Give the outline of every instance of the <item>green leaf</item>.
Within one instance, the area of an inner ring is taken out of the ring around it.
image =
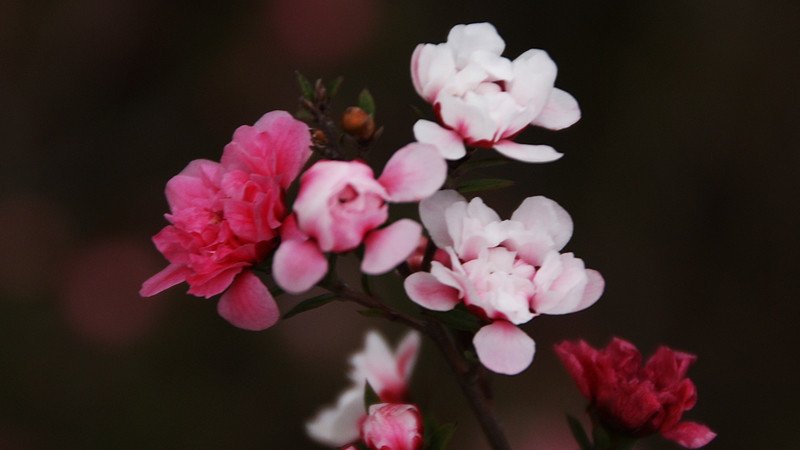
[[[418,106],[409,104],[411,105],[408,105],[415,120],[417,120],[424,119],[426,116]]]
[[[437,428],[433,433],[429,444],[427,448],[429,450],[445,450],[451,439],[456,429],[456,424],[446,424]]]
[[[475,180],[469,180],[458,184],[456,190],[461,193],[465,193],[500,189],[512,186],[514,182],[510,180],[500,179],[477,179]]]
[[[309,80],[298,71],[296,73],[298,85],[303,96],[310,101],[314,101],[314,90]]]
[[[458,307],[448,311],[443,312],[439,311],[425,311],[425,314],[432,317],[451,328],[458,330],[474,332],[481,328],[484,324],[477,317],[462,308]]]
[[[305,300],[297,304],[289,311],[282,316],[283,319],[287,319],[297,314],[317,308],[336,300],[336,295],[331,293],[326,293]]]
[[[469,161],[463,164],[458,169],[463,172],[477,168],[484,168],[498,166],[506,164],[511,162],[508,158],[502,157],[497,157],[493,158],[488,158],[479,160],[475,160]]]
[[[567,419],[570,431],[578,444],[581,450],[592,450],[592,445],[582,425],[578,419],[571,415],[567,414]]]
[[[594,448],[599,450],[608,449],[610,448],[611,440],[610,436],[608,432],[603,426],[596,422],[592,432],[594,444]]]
[[[378,395],[371,386],[369,382],[365,382],[364,397],[364,402],[365,410],[369,411],[369,407],[375,404],[382,403]]]
[[[368,89],[364,88],[361,92],[358,97],[357,106],[363,110],[371,116],[374,116],[375,111],[375,107],[374,100]]]
[[[343,76],[340,76],[328,83],[326,90],[328,99],[332,99],[338,92],[343,81]]]

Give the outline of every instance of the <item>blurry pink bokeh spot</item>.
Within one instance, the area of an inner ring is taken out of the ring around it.
[[[379,2],[375,0],[328,0],[324,1],[314,0],[274,0],[267,11],[268,15],[269,27],[277,40],[277,45],[293,63],[317,66],[340,62],[363,50],[371,40],[372,33],[378,29],[379,13]]]
[[[96,343],[114,347],[133,343],[145,337],[154,329],[159,318],[165,310],[165,304],[156,298],[142,298],[137,294],[142,282],[161,268],[161,263],[152,254],[146,241],[118,238],[95,242],[86,246],[65,264],[64,278],[61,295],[65,317],[68,327],[81,336]]]

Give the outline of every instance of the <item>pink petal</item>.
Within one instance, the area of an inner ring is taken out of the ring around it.
[[[461,135],[453,131],[442,127],[435,122],[424,120],[418,120],[413,127],[414,135],[417,141],[428,144],[434,145],[437,149],[440,155],[446,159],[455,160],[462,158],[466,155],[466,150]]]
[[[548,101],[538,116],[531,122],[532,124],[554,130],[559,130],[570,126],[579,120],[581,116],[581,112],[577,102],[572,95],[558,88],[553,88],[550,94]]]
[[[277,284],[287,292],[296,294],[307,291],[323,278],[328,269],[328,263],[315,241],[311,240],[302,241],[298,240],[288,240],[282,242],[275,252],[272,267],[272,273]]]
[[[419,209],[420,217],[431,238],[438,248],[442,248],[455,245],[449,233],[445,213],[447,209],[455,203],[462,202],[466,204],[466,200],[457,191],[451,190],[438,191],[432,196],[425,199],[420,202]]]
[[[586,274],[589,279],[584,291],[582,300],[576,307],[575,311],[579,311],[587,308],[595,303],[603,293],[605,284],[604,280],[600,273],[591,269],[586,269]]]
[[[545,50],[532,49],[525,52],[513,61],[514,78],[508,82],[506,86],[507,90],[519,105],[527,105],[535,115],[539,114],[550,98],[557,72],[556,66]]]
[[[568,212],[556,202],[543,196],[535,196],[526,198],[512,214],[511,220],[521,222],[526,230],[534,230],[543,232],[551,238],[553,242],[553,250],[560,250],[564,247],[571,237],[573,230],[573,223]]]
[[[369,232],[364,239],[365,252],[361,265],[362,272],[372,275],[386,273],[408,258],[415,250],[422,233],[422,226],[411,219],[401,219],[387,227]]]
[[[412,301],[428,309],[438,311],[447,311],[452,309],[460,302],[458,290],[454,288],[441,283],[436,277],[426,272],[416,272],[405,279],[404,286],[407,294]]]
[[[159,293],[171,287],[184,281],[188,275],[192,274],[192,270],[181,264],[171,264],[144,282],[139,292],[142,297],[149,297]]]
[[[677,443],[686,448],[696,449],[706,445],[717,435],[704,425],[693,422],[685,421],[679,423],[670,430],[662,432],[663,437]]]
[[[556,151],[552,147],[545,145],[535,145],[521,144],[508,140],[503,140],[494,144],[493,148],[500,153],[510,158],[524,162],[537,163],[551,162],[561,158],[562,154]]]
[[[480,329],[473,338],[473,343],[479,359],[484,366],[495,372],[508,375],[514,375],[523,371],[531,364],[535,351],[535,343],[526,333],[510,323],[505,321],[496,321]]]
[[[259,331],[270,327],[276,323],[280,315],[277,304],[261,280],[248,269],[239,274],[229,288],[221,297],[217,305],[219,315],[235,326],[246,330]]]
[[[401,202],[418,201],[431,195],[441,187],[445,180],[447,172],[447,164],[433,145],[418,143],[411,143],[395,152],[385,166],[383,172],[377,181],[386,189],[390,201]]]

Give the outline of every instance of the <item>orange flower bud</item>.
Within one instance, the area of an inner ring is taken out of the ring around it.
[[[358,107],[353,106],[346,109],[341,118],[341,126],[345,132],[360,139],[365,141],[370,139],[373,135],[375,131],[375,124],[373,118],[362,109]]]

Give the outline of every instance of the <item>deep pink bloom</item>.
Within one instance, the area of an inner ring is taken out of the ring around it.
[[[448,257],[443,260],[441,256],[432,262],[430,272],[418,272],[407,277],[404,283],[406,292],[411,300],[431,310],[448,311],[461,302],[472,312],[489,323],[476,332],[473,343],[481,363],[494,372],[513,375],[529,367],[535,352],[534,340],[516,326],[527,322],[538,314],[564,314],[579,311],[592,305],[601,295],[605,283],[599,273],[584,266],[583,261],[568,253],[559,253],[572,234],[572,222],[566,211],[553,201],[543,197],[528,197],[514,212],[510,220],[503,220],[478,197],[468,202],[458,192],[446,190],[420,202],[420,216],[433,241]]]
[[[170,263],[166,268],[146,281],[139,292],[143,296],[151,296],[183,281],[188,282],[190,294],[207,298],[226,291],[218,303],[218,313],[239,328],[258,330],[272,326],[279,316],[277,305],[261,281],[246,269],[262,260],[275,247],[278,229],[287,213],[283,200],[285,190],[297,176],[302,166],[310,155],[310,138],[307,126],[281,110],[265,114],[254,126],[242,126],[235,131],[232,142],[225,147],[221,163],[204,160],[193,161],[180,173],[167,183],[166,194],[171,213],[165,215],[170,224],[153,238],[155,245]]]
[[[555,351],[579,388],[581,394],[591,402],[591,406],[603,424],[613,430],[635,437],[642,437],[659,432],[665,437],[687,448],[700,448],[717,436],[708,427],[694,422],[680,421],[683,412],[692,408],[696,401],[695,385],[685,376],[689,366],[697,359],[694,355],[672,350],[664,346],[660,347],[642,367],[640,354],[633,344],[615,337],[605,349],[596,350],[582,340],[575,342],[566,341],[555,345]]]
[[[465,155],[465,144],[478,147],[493,148],[508,157],[527,162],[544,162],[556,160],[562,155],[549,146],[519,144],[510,140],[530,124],[558,130],[570,126],[581,117],[577,101],[569,93],[554,87],[557,67],[544,50],[529,49],[513,61],[501,56],[506,44],[490,23],[477,23],[467,25],[457,25],[452,28],[445,43],[437,44],[419,44],[412,55],[411,70],[412,81],[419,95],[433,105],[438,123],[421,120],[413,126],[417,141],[435,144],[446,159],[459,159]]]
[[[273,260],[273,272],[276,282],[286,291],[296,293],[306,291],[322,278],[327,271],[327,261],[323,253],[352,251],[364,243],[364,256],[360,269],[367,274],[379,274],[387,272],[403,261],[413,252],[421,235],[421,225],[409,219],[403,219],[383,228],[379,228],[388,218],[388,202],[418,201],[434,193],[444,182],[446,175],[446,164],[433,147],[425,144],[412,143],[397,151],[387,163],[381,176],[376,179],[370,167],[359,161],[318,161],[302,175],[298,195],[294,203],[293,219],[281,229],[282,242]]]
[[[423,443],[422,430],[422,420],[416,407],[408,404],[399,404],[383,403],[370,406],[368,416],[362,426],[362,432],[363,440],[370,450],[421,450]]]

